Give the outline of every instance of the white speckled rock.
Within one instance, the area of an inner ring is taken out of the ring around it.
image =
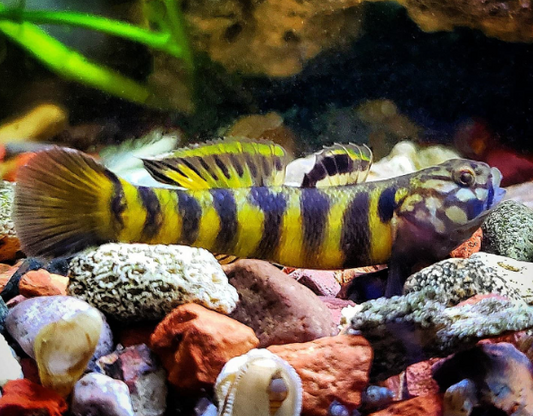
[[[441,299],[450,307],[475,295],[482,294],[496,293],[516,301],[533,300],[531,290],[533,286],[533,277],[527,278],[527,272],[524,274],[519,271],[529,264],[529,276],[533,276],[532,263],[517,262],[507,258],[486,253],[477,253],[468,258],[454,258],[443,260],[425,268],[409,277],[406,282],[404,288],[405,293],[416,292],[428,287],[434,287],[440,289],[445,295],[445,299]],[[520,267],[516,266],[516,271],[509,270],[499,265],[503,261],[509,261],[515,264],[522,263]]]
[[[104,415],[109,416],[134,416],[134,414],[127,385],[123,382],[119,380],[115,380],[105,375],[96,373],[89,373],[79,380],[75,385],[72,396],[71,413],[75,416]]]
[[[68,289],[69,294],[84,300],[106,313],[120,320],[141,320],[160,319],[177,306],[184,303],[194,302],[217,311],[228,314],[234,309],[238,300],[238,293],[229,283],[221,267],[212,254],[206,250],[184,246],[110,243],[82,252],[71,261],[69,274],[70,282]]]
[[[411,173],[421,169],[441,163],[447,160],[461,157],[458,153],[451,149],[440,145],[431,146],[424,148],[418,147],[415,143],[408,141],[403,141],[396,144],[389,155],[374,163],[371,168],[366,182],[385,179]]]
[[[49,324],[74,315],[79,312],[94,309],[99,313],[101,313],[84,301],[68,296],[43,296],[26,300],[16,306],[10,310],[6,319],[6,327],[11,336],[17,341],[22,348],[30,357],[35,358],[34,347],[35,338],[43,327]],[[103,324],[98,344],[95,352],[88,366],[91,369],[96,359],[111,352],[113,347],[112,334],[109,326],[102,314]]]
[[[3,335],[0,333],[0,387],[3,387],[8,381],[13,380],[20,379],[24,378],[21,367],[18,361],[15,356],[13,351],[6,341]]]
[[[487,265],[494,268],[506,283],[508,287],[514,288],[528,304],[533,304],[533,263],[529,262],[516,260],[507,257],[481,252],[480,252],[470,256],[475,260],[481,261]]]

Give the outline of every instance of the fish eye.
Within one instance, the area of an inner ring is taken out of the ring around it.
[[[474,184],[475,180],[475,174],[473,170],[469,168],[462,168],[454,172],[454,178],[455,182],[461,186],[470,186]]]

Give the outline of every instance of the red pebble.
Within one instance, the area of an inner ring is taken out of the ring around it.
[[[3,388],[3,395],[0,399],[0,414],[3,416],[59,416],[68,410],[68,406],[64,399],[55,392],[31,381],[26,379],[8,381]]]
[[[466,241],[458,247],[451,252],[450,255],[453,258],[469,258],[473,254],[479,252],[481,248],[482,238],[482,230],[480,227],[472,236],[470,239]]]

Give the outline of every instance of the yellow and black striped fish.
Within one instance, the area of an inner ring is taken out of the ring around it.
[[[176,189],[135,186],[118,177],[89,156],[73,149],[55,148],[38,153],[18,172],[15,198],[14,221],[22,247],[27,255],[51,257],[70,254],[90,246],[112,241],[191,245],[205,248],[213,252],[247,258],[256,258],[296,267],[334,269],[389,263],[388,295],[398,293],[416,261],[441,259],[470,236],[493,206],[503,197],[504,191],[499,187],[501,176],[498,170],[480,162],[457,159],[411,174],[383,181],[362,183],[371,164],[371,151],[367,148],[354,145],[336,145],[315,154],[298,178],[286,178],[288,154],[278,145],[248,141],[222,141],[179,150],[172,154],[144,161],[146,167],[157,180],[176,185]]]

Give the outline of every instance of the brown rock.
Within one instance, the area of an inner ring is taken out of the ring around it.
[[[340,325],[342,316],[341,312],[345,307],[350,306],[355,306],[354,302],[350,300],[328,297],[320,297],[321,301],[328,307],[332,316],[333,321],[336,326]]]
[[[473,254],[480,251],[482,239],[483,235],[480,227],[472,236],[469,240],[466,241],[450,253],[450,256],[456,258],[468,258]]]
[[[210,310],[196,304],[186,304],[177,307],[160,322],[150,339],[152,349],[161,359],[168,373],[168,379],[176,388],[188,391],[197,391],[201,388],[207,388],[213,385],[217,376],[226,362],[232,358],[241,355],[258,346],[259,342],[252,329],[226,316]]]
[[[235,0],[222,0],[217,2],[197,1],[188,3],[185,14],[194,47],[200,51],[206,52],[212,60],[221,64],[230,72],[237,71],[244,74],[262,74],[275,77],[286,77],[299,73],[307,62],[322,51],[347,45],[360,34],[362,10],[359,6],[362,0],[330,0],[326,2],[317,0],[306,1],[292,0],[253,0],[246,2]]]
[[[319,296],[326,296],[335,297],[339,292],[341,288],[340,284],[336,279],[334,271],[320,270],[297,269],[289,275],[297,281],[308,288],[314,293]]]
[[[295,154],[296,148],[295,143],[297,139],[295,135],[288,127],[283,124],[284,120],[280,115],[274,112],[270,112],[266,114],[254,114],[245,116],[238,118],[225,134],[226,137],[245,137],[250,139],[269,140],[280,145],[291,154]]]
[[[337,331],[328,309],[315,294],[269,263],[256,260],[241,260],[223,267],[230,282],[238,291],[240,300],[231,317],[254,329],[262,347],[274,344],[283,344],[310,341],[321,337],[335,335]]]
[[[436,394],[427,396],[423,396],[392,404],[385,409],[372,413],[368,416],[443,416],[442,400],[441,396]]]
[[[54,275],[43,269],[30,271],[24,274],[21,279],[19,285],[20,294],[28,298],[32,297],[43,296],[66,295],[66,289],[68,281],[68,278],[58,275]]]
[[[517,2],[509,0],[481,1],[469,0],[465,1],[459,0],[454,0],[443,2],[436,0],[397,0],[398,3],[406,7],[409,15],[419,26],[423,30],[427,32],[442,31],[451,31],[456,27],[468,27],[480,30],[488,36],[495,37],[508,42],[530,42],[533,38],[533,33],[531,29],[531,23],[533,19],[533,8],[530,2]]]
[[[405,370],[406,382],[408,393],[412,396],[425,396],[437,394],[439,391],[439,386],[432,376],[432,365],[439,360],[438,358],[428,360],[417,363],[410,366]]]
[[[348,335],[339,335],[334,337],[327,337],[301,344],[292,344],[267,347],[270,351],[276,354],[293,366],[301,378],[303,390],[303,401],[302,416],[326,416],[330,405],[335,400],[343,404],[351,410],[361,405],[361,393],[366,387],[373,354],[370,345],[363,337]]]
[[[68,122],[68,117],[66,112],[63,108],[51,103],[45,103],[37,106],[28,112],[13,120],[0,126],[0,140],[2,143],[7,141],[14,142],[28,140],[46,140],[50,139],[62,131],[66,126]]]
[[[154,331],[157,325],[154,323],[141,323],[133,327],[117,328],[115,332],[116,339],[118,340],[118,343],[125,347],[142,344],[150,344],[150,336]]]

